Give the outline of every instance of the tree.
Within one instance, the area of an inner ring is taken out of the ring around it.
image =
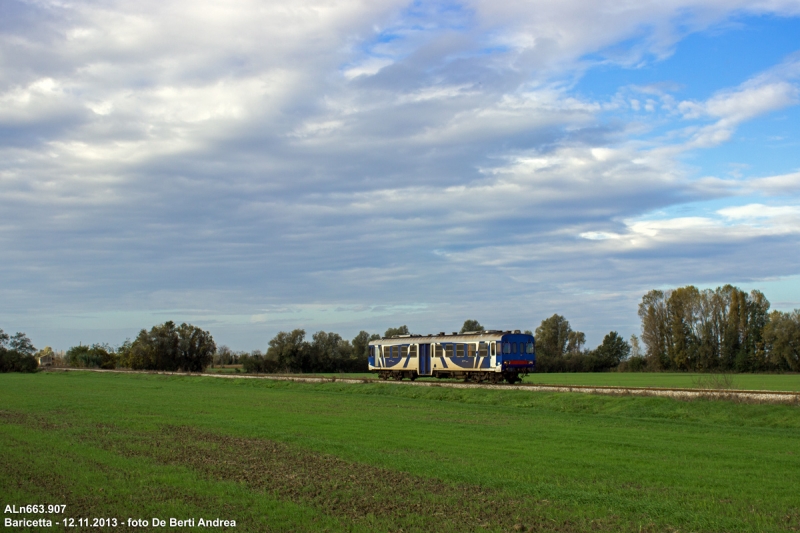
[[[605,336],[601,345],[596,348],[594,352],[596,357],[604,370],[616,367],[623,360],[629,356],[631,349],[630,345],[615,331],[612,331]]]
[[[303,369],[303,371],[310,372],[337,372],[348,366],[347,361],[352,354],[353,349],[349,342],[341,338],[341,336],[333,332],[327,333],[323,331],[319,331],[312,335],[310,364],[308,368]]]
[[[32,356],[36,351],[29,338],[23,332],[17,332],[15,335],[11,336],[7,346],[12,350],[22,355]]]
[[[633,357],[641,357],[642,353],[640,344],[638,336],[632,333],[629,343],[631,347],[631,351],[630,356]]]
[[[117,361],[115,352],[107,345],[95,344],[90,347],[81,345],[69,348],[66,353],[66,357],[68,365],[74,367],[112,369],[116,368]]]
[[[460,333],[473,332],[480,332],[484,331],[484,327],[476,320],[469,319],[464,322],[461,328]]]
[[[671,293],[658,290],[652,290],[643,296],[642,301],[639,305],[638,313],[642,321],[642,340],[647,348],[648,362],[653,369],[663,369],[669,365],[668,354],[668,348],[671,344],[671,337],[668,325],[669,310],[667,301]]]
[[[177,328],[178,340],[178,366],[181,370],[191,372],[203,372],[207,366],[211,365],[213,355],[216,351],[216,345],[210,333],[190,324],[183,323]]]
[[[132,343],[130,339],[126,339],[116,350],[117,358],[117,365],[124,368],[133,368],[131,360],[131,353]]]
[[[278,371],[278,360],[268,355],[262,355],[261,350],[254,350],[252,354],[242,353],[238,356],[245,372],[250,373],[274,373]]]
[[[67,364],[71,367],[85,367],[89,366],[87,361],[88,357],[89,346],[80,345],[69,348],[66,353]]]
[[[778,368],[794,371],[800,371],[800,309],[796,309],[792,312],[773,311],[769,316],[769,320],[764,329],[763,334],[765,342],[769,348],[770,363]]]
[[[233,359],[234,359],[232,350],[226,345],[221,345],[223,346],[218,347],[213,359],[213,363],[216,364],[223,365],[232,364]]]
[[[575,331],[570,331],[567,337],[567,341],[566,352],[574,354],[580,353],[582,348],[586,341],[585,335],[583,332]]]
[[[280,371],[298,372],[308,365],[306,361],[308,355],[309,347],[307,342],[305,342],[305,330],[301,329],[296,329],[290,332],[279,332],[273,339],[269,341],[269,347],[267,351],[267,355],[277,361],[277,366]]]
[[[409,331],[408,326],[404,325],[397,328],[391,328],[387,329],[384,335],[385,338],[390,338],[394,336],[403,335],[408,335]]]
[[[766,369],[769,365],[766,350],[766,344],[763,336],[765,328],[769,320],[769,313],[770,303],[760,291],[754,290],[750,293],[747,303],[747,325],[744,336],[745,358],[736,360],[742,363],[740,371],[757,371]]]
[[[211,363],[216,346],[210,333],[192,325],[184,323],[176,327],[172,320],[160,325],[152,327],[150,331],[142,330],[126,352],[124,358],[130,367],[136,369],[200,372]]]
[[[696,366],[699,344],[695,328],[699,309],[700,292],[693,285],[676,289],[670,293],[667,304],[668,326],[672,343],[667,346],[667,353],[669,360],[669,367],[681,370],[687,370]]]
[[[368,357],[368,348],[370,340],[372,340],[372,336],[366,331],[362,330],[352,339],[351,344],[353,348],[353,353],[356,358],[362,357],[364,358]],[[374,335],[377,336],[379,339],[379,335]]]
[[[561,315],[556,314],[542,321],[539,327],[536,328],[537,351],[539,355],[554,358],[562,357],[565,353],[569,341],[569,337],[572,330],[568,321]]]
[[[36,352],[29,340],[23,333],[18,333],[12,337],[5,333],[0,328],[0,372],[36,372],[38,367],[37,361],[32,354]],[[22,347],[22,352],[17,349]]]

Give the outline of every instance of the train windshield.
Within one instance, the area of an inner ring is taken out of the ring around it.
[[[528,342],[526,348],[526,353],[529,354],[533,354],[534,352],[534,343],[530,342]]]

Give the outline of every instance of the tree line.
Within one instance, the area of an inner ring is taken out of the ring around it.
[[[759,290],[747,293],[731,285],[701,291],[692,285],[671,290],[652,290],[644,295],[638,309],[641,320],[641,338],[633,334],[628,342],[615,331],[609,332],[595,349],[585,349],[586,335],[572,328],[565,316],[555,314],[543,320],[535,331],[538,372],[661,371],[722,371],[727,372],[800,371],[800,309],[790,312],[770,311],[770,303]],[[269,341],[267,351],[233,352],[226,346],[217,347],[210,333],[190,324],[169,321],[146,330],[142,329],[133,341],[127,340],[116,349],[104,344],[72,346],[60,362],[70,367],[202,372],[210,365],[239,365],[247,373],[273,373],[366,372],[368,368],[368,343],[382,336],[362,330],[351,340],[343,339],[338,333],[318,331],[307,340],[304,328],[280,332]],[[27,335],[19,332],[12,336],[0,330],[0,372],[36,371],[36,356],[55,355],[50,347],[37,352]],[[478,320],[464,321],[461,332],[485,330]],[[384,337],[409,334],[408,326],[404,325],[384,331]]]
[[[95,344],[91,346],[77,346],[69,348],[65,357],[67,365],[73,367],[110,369],[125,368],[136,370],[144,370],[202,372],[211,364],[217,347],[210,333],[190,324],[183,323],[179,326],[170,320],[163,324],[154,326],[149,330],[142,329],[133,341],[127,340],[120,346],[115,349],[106,344]]]
[[[731,285],[702,290],[690,285],[672,290],[652,290],[643,296],[638,312],[641,319],[642,341],[646,347],[645,363],[649,370],[727,371],[744,372],[775,371],[800,371],[800,309],[789,312],[769,311],[770,303],[761,291],[753,290],[749,294]]]
[[[296,329],[290,332],[280,332],[269,342],[267,351],[263,354],[257,351],[250,355],[242,355],[239,360],[245,372],[258,373],[290,372],[295,373],[368,372],[369,341],[382,338],[380,334],[371,334],[363,329],[350,341],[344,339],[337,333],[321,331],[315,332],[310,340],[306,340],[306,332],[302,329]],[[387,337],[409,333],[408,327],[404,325],[396,328],[389,328],[383,335]]]
[[[541,322],[535,331],[536,349],[536,372],[600,372],[615,369],[627,370],[632,369],[626,364],[632,349],[631,345],[615,331],[608,332],[601,344],[594,349],[583,349],[587,336],[582,332],[573,330],[568,320],[561,315],[555,314]]]
[[[567,319],[556,314],[544,320],[536,330],[537,372],[590,372],[614,370],[627,371],[765,372],[800,371],[800,309],[790,312],[770,311],[770,304],[764,294],[756,290],[747,293],[730,284],[716,288],[701,290],[691,285],[669,290],[651,290],[643,296],[637,312],[641,320],[641,337],[633,334],[628,342],[615,331],[608,333],[596,349],[584,349],[585,335],[572,329]]]

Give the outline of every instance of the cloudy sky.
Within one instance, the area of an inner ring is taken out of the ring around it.
[[[211,331],[218,343],[237,349],[263,349],[279,329],[334,330],[349,339],[362,328],[375,333],[403,323],[420,333],[456,330],[467,317],[490,328],[535,328],[543,318],[559,312],[595,346],[609,330],[638,334],[637,304],[646,290],[693,284],[707,288],[726,283],[763,290],[776,309],[800,306],[800,1],[688,0],[406,1],[316,0],[232,2],[6,0],[0,4],[0,329],[27,332],[37,347],[107,342],[115,345],[164,320],[189,321]]]

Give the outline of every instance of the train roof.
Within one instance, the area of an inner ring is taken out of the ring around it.
[[[441,331],[439,334],[419,335],[398,335],[390,337],[385,337],[378,340],[370,341],[369,345],[386,345],[409,344],[434,343],[461,343],[498,341],[507,335],[527,335],[518,330],[490,330],[479,332],[468,332],[447,334]]]

